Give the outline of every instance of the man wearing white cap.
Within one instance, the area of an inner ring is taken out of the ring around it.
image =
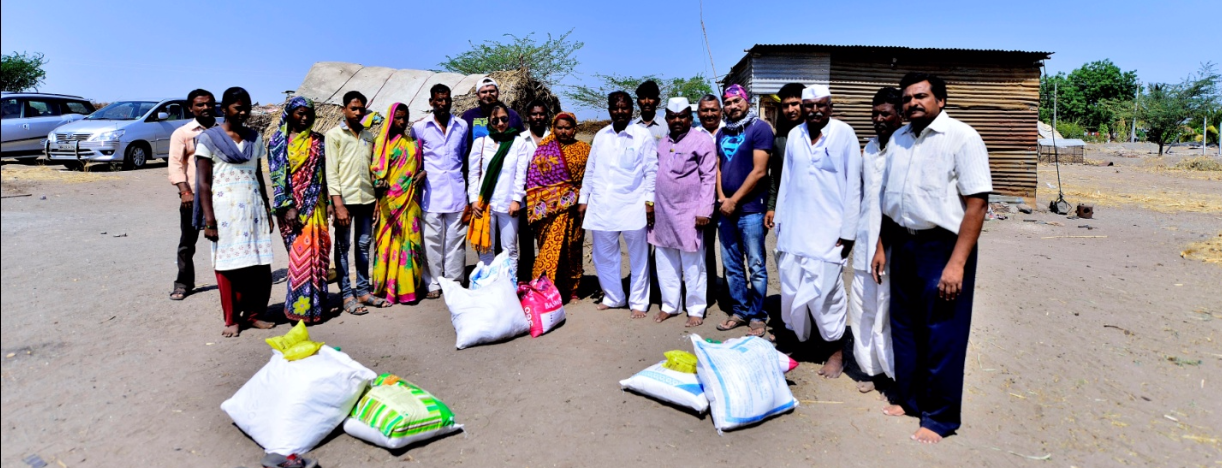
[[[686,97],[669,98],[665,118],[669,131],[660,141],[658,147],[658,168],[655,192],[654,222],[648,231],[649,243],[656,247],[656,267],[662,302],[661,310],[653,319],[659,323],[679,314],[686,302],[687,327],[701,326],[707,305],[706,296],[707,280],[702,231],[710,228],[716,182],[716,151],[712,137],[704,132],[692,131],[692,109]],[[681,294],[685,282],[687,287],[686,301]]]
[[[499,85],[492,77],[484,77],[478,81],[476,87],[478,106],[462,113],[461,117],[467,125],[467,135],[466,140],[469,152],[472,141],[478,138],[489,134],[489,124],[488,120],[493,106],[499,102]],[[526,128],[520,116],[512,109],[508,109],[510,121],[509,126],[525,132]],[[467,174],[466,157],[464,157],[463,174]]]
[[[658,161],[657,143],[644,127],[630,124],[633,111],[632,97],[626,92],[617,90],[608,96],[608,109],[612,123],[599,131],[594,137],[578,199],[579,211],[584,217],[582,227],[590,232],[592,237],[592,259],[605,296],[597,308],[601,310],[629,306],[632,320],[646,318],[649,305],[649,251],[646,228],[653,220],[655,186]],[[625,297],[621,279],[621,255],[619,239],[622,235],[627,246],[631,275],[629,296]]]
[[[807,341],[815,328],[823,341],[831,343],[834,350],[819,373],[826,378],[838,378],[843,370],[842,341],[846,326],[847,304],[841,272],[856,238],[861,199],[861,153],[856,133],[847,123],[831,118],[833,107],[829,88],[824,85],[812,85],[803,91],[802,100],[805,122],[792,130],[788,138],[776,209],[777,260],[781,283],[781,314],[787,328],[795,333],[799,341]]]

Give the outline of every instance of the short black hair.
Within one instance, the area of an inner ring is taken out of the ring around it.
[[[631,96],[625,91],[619,90],[611,92],[608,96],[608,107],[610,107],[620,100],[627,102],[630,108],[633,107],[633,100]]]
[[[535,107],[542,107],[545,111],[545,113],[549,115],[551,114],[550,109],[543,101],[536,99],[530,102],[525,108],[528,111]]]
[[[253,104],[250,96],[246,90],[240,87],[232,87],[227,89],[226,89],[222,95],[221,107],[226,108],[231,105],[238,102],[244,102],[249,105]]]
[[[353,100],[359,100],[362,106],[365,106],[367,103],[367,98],[363,94],[358,91],[350,91],[344,94],[342,104],[345,108]]]
[[[660,98],[660,89],[657,83],[652,80],[647,80],[638,85],[635,91],[638,99],[643,98]]]
[[[780,88],[777,94],[780,100],[784,100],[790,98],[801,98],[802,93],[806,86],[799,83],[789,83]]]
[[[899,89],[901,92],[911,85],[923,82],[928,82],[934,95],[938,100],[947,101],[947,89],[945,81],[935,75],[919,72],[908,72],[901,80],[899,84]]]
[[[899,89],[892,87],[881,87],[875,94],[872,100],[872,106],[877,106],[883,104],[891,104],[897,109],[902,108],[902,94]]]
[[[708,102],[712,102],[717,103],[720,108],[721,103],[720,99],[714,94],[706,94],[699,99],[697,103]]]
[[[446,85],[441,83],[437,83],[431,87],[430,92],[430,99],[435,98],[439,94],[445,93],[452,96],[451,88]]]
[[[188,103],[192,102],[199,97],[206,96],[215,101],[215,96],[209,91],[202,89],[195,89],[188,93],[187,98]]]

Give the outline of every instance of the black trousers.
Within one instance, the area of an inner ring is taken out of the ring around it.
[[[938,285],[957,241],[956,233],[938,228],[912,233],[886,220],[884,229],[892,228],[891,291],[891,331],[895,362],[897,402],[912,414],[920,415],[920,426],[944,436],[956,431],[961,425],[961,412],[966,352],[968,346],[977,258],[976,248],[970,253],[964,267],[961,292],[953,301],[938,298]]]
[[[174,283],[175,287],[184,287],[189,291],[195,288],[195,269],[193,259],[196,249],[196,245],[200,236],[200,231],[194,228],[192,224],[192,208],[180,208],[180,239],[177,251],[177,261],[178,273]]]

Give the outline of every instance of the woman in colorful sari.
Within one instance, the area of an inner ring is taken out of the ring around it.
[[[314,102],[302,97],[294,97],[285,107],[281,117],[281,125],[271,138],[268,149],[273,195],[273,206],[279,219],[279,226],[289,257],[285,305],[285,315],[289,320],[316,323],[322,320],[328,292],[327,273],[329,265],[330,239],[327,222],[330,208],[326,195],[325,174],[324,136],[312,130],[315,119]]]
[[[375,212],[373,272],[372,276],[373,296],[382,298],[390,303],[412,303],[418,300],[417,292],[421,283],[423,267],[422,226],[422,213],[419,196],[425,176],[419,144],[408,133],[409,108],[401,103],[394,103],[387,113],[389,117],[376,138],[371,169],[378,195]]]
[[[576,204],[591,146],[575,139],[577,120],[572,113],[562,112],[553,119],[553,132],[541,141],[529,165],[526,184],[528,219],[535,233],[539,249],[532,273],[533,278],[545,275],[552,280],[567,300],[576,300],[578,287],[583,274],[583,252],[584,232]]]

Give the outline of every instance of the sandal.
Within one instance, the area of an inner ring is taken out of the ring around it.
[[[759,320],[751,320],[749,326],[749,330],[746,336],[753,336],[768,339],[767,327],[766,322]]]
[[[385,299],[371,294],[360,300],[360,302],[366,305],[376,308],[386,308],[391,306],[392,304]]]
[[[728,331],[748,324],[748,321],[737,315],[731,315],[726,321],[721,323],[716,326],[717,330],[722,331]]]
[[[430,291],[426,296],[426,298],[431,300],[440,298],[442,294],[440,290],[436,290],[434,291]]]
[[[173,301],[183,301],[190,291],[184,286],[180,285],[176,285],[173,290],[169,297]]]
[[[343,301],[343,310],[348,313],[352,315],[357,316],[366,315],[368,312],[368,310],[356,300],[351,298]]]
[[[301,457],[294,455],[285,456],[277,454],[267,454],[260,463],[265,468],[316,468],[318,463],[314,460]]]

